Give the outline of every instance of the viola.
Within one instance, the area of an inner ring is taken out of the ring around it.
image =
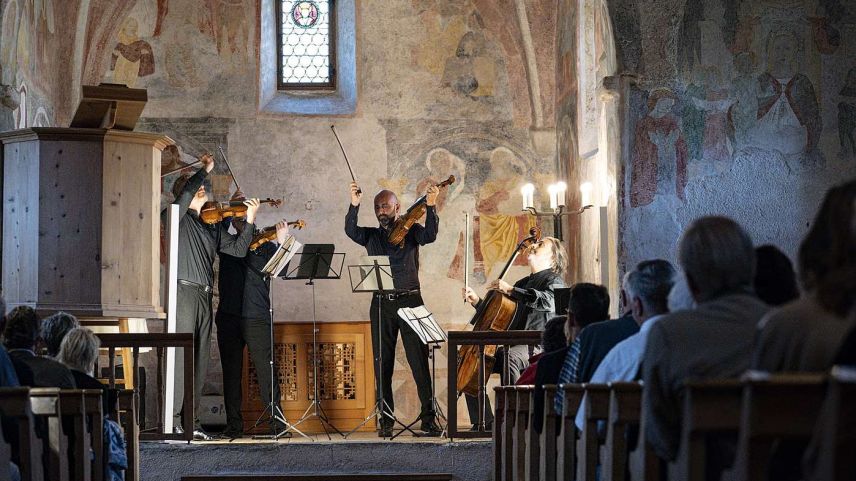
[[[478,306],[477,310],[470,322],[473,326],[473,331],[507,331],[517,309],[517,301],[498,290],[492,288]],[[480,388],[479,371],[479,347],[474,345],[465,345],[459,350],[457,364],[457,391],[478,397]],[[541,239],[541,229],[536,226],[530,229],[530,236],[523,239],[519,244],[508,260],[498,278],[502,280],[520,252],[529,248]],[[485,376],[483,383],[493,370],[496,359],[497,345],[484,345],[484,363],[483,372]]]
[[[222,221],[227,218],[241,218],[246,217],[247,207],[243,201],[236,201],[221,202],[209,201],[204,204],[200,212],[200,217],[203,222],[207,224],[214,224]],[[279,207],[283,203],[281,199],[268,199],[260,200],[260,204],[269,204],[275,207]]]
[[[263,244],[274,240],[277,238],[276,225],[272,226],[269,226],[262,229],[255,233],[251,242],[249,249],[254,251]],[[305,226],[305,220],[299,220],[286,223],[291,228],[295,228],[299,230],[303,229]]]
[[[427,194],[417,199],[408,209],[405,214],[400,217],[388,237],[389,242],[403,248],[405,238],[411,227],[420,219],[425,215],[427,208]],[[454,175],[450,175],[446,180],[436,185],[436,187],[440,188],[448,186],[454,183],[456,179]]]

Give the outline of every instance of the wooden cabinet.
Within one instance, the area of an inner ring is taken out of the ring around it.
[[[159,250],[160,246],[160,152],[173,140],[158,134],[99,129],[57,128],[31,128],[0,134],[3,147],[2,290],[9,310],[22,304],[33,307],[43,315],[62,310],[82,317],[152,318],[165,317],[160,292]]]

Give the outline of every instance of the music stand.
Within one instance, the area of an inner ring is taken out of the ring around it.
[[[270,400],[268,405],[255,422],[253,428],[258,427],[268,412],[270,417],[271,435],[257,435],[252,437],[256,439],[270,439],[277,440],[287,434],[291,437],[289,431],[293,430],[305,438],[310,439],[306,434],[297,429],[295,424],[289,423],[278,403],[274,398],[275,387],[274,362],[274,332],[273,323],[274,319],[273,310],[272,279],[278,278],[295,252],[301,245],[292,235],[279,247],[260,273],[269,284],[268,294],[270,323],[269,332],[269,339],[271,356],[269,361],[270,369]],[[281,432],[276,432],[275,420],[283,424],[284,428]]]
[[[398,313],[399,317],[406,322],[417,335],[422,343],[426,344],[431,362],[431,400],[435,415],[438,420],[442,419],[442,430],[445,431],[445,424],[447,420],[436,398],[435,391],[436,379],[435,350],[441,349],[441,344],[448,341],[446,333],[437,323],[432,314],[423,305],[412,308],[399,308]],[[412,427],[421,418],[417,416],[406,428]],[[394,439],[408,429],[402,429],[390,439]]]
[[[382,382],[383,375],[382,370],[382,339],[381,335],[383,322],[382,315],[382,298],[387,295],[405,292],[401,289],[395,289],[388,256],[372,256],[365,259],[372,264],[349,265],[349,277],[353,293],[371,292],[377,300],[378,322],[377,339],[372,342],[377,342],[375,352],[375,386],[376,402],[373,410],[364,420],[351,431],[345,435],[346,438],[357,431],[371,419],[377,416],[378,422],[378,431],[382,430],[382,418],[389,418],[393,424],[397,423],[412,434],[416,435],[409,427],[396,418],[392,409],[384,398]],[[354,276],[355,268],[357,273],[357,283]]]
[[[299,261],[296,267],[287,269],[285,280],[307,280],[306,285],[312,285],[313,353],[312,357],[313,369],[313,394],[312,401],[303,414],[292,426],[297,426],[314,416],[318,418],[327,437],[331,440],[328,427],[344,437],[343,433],[331,423],[321,404],[319,393],[319,357],[317,335],[319,331],[317,327],[315,280],[326,279],[340,279],[346,253],[334,253],[335,246],[331,244],[306,244],[301,253],[297,254]],[[336,271],[335,265],[339,265]]]

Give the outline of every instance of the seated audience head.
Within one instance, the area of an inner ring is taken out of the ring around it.
[[[751,291],[754,276],[755,258],[754,249],[750,237],[736,222],[728,218],[716,216],[698,218],[683,233],[678,246],[678,258],[687,280],[688,285],[696,302],[701,303],[730,293]]]
[[[555,317],[546,322],[542,335],[542,344],[544,352],[553,352],[567,347],[567,337],[565,331],[565,326],[566,322],[564,317]]]
[[[681,272],[676,272],[673,284],[668,296],[668,311],[671,312],[694,309],[696,305],[687,283],[685,275]]]
[[[590,283],[578,283],[571,287],[569,296],[568,315],[568,322],[571,328],[578,331],[592,323],[608,319],[609,315],[608,311],[610,299],[607,289],[603,286]]]
[[[60,311],[42,320],[41,336],[46,345],[48,355],[55,358],[59,352],[60,346],[64,338],[71,330],[80,326],[76,317],[63,311]]]
[[[34,350],[40,331],[40,320],[35,311],[31,308],[27,306],[18,306],[9,313],[4,331],[4,340],[5,346],[9,349],[23,349]]]
[[[660,259],[644,261],[638,264],[628,277],[627,294],[629,298],[633,316],[637,323],[641,325],[644,321],[654,316],[668,313],[668,296],[674,282],[675,270],[670,262]]]
[[[100,345],[100,340],[92,331],[86,328],[77,327],[68,332],[68,333],[62,341],[57,360],[71,369],[87,374],[91,376],[94,370],[94,364],[98,356],[98,352]]]
[[[799,254],[799,274],[803,289],[816,293],[818,301],[825,310],[844,318],[856,305],[856,180],[830,189],[827,193],[810,230],[800,247]]]
[[[799,298],[799,291],[797,286],[796,277],[791,261],[781,250],[772,245],[763,245],[755,249],[756,259],[756,270],[754,284],[756,295],[767,304],[773,306],[779,306]]]

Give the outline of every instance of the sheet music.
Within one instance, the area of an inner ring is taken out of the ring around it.
[[[283,243],[278,248],[271,258],[261,271],[273,277],[278,277],[297,251],[302,247],[302,244],[295,239],[294,236],[289,235]]]
[[[416,333],[424,344],[432,343],[447,342],[447,337],[445,331],[438,325],[432,313],[423,305],[412,308],[403,307],[397,311],[400,318],[406,322]]]
[[[390,261],[388,256],[361,256],[359,269],[360,271],[361,282],[359,291],[365,291],[390,290],[394,289],[394,283],[391,271]],[[379,271],[375,272],[374,265],[374,261],[377,261]],[[377,274],[379,274],[381,283],[380,289],[377,283]]]

